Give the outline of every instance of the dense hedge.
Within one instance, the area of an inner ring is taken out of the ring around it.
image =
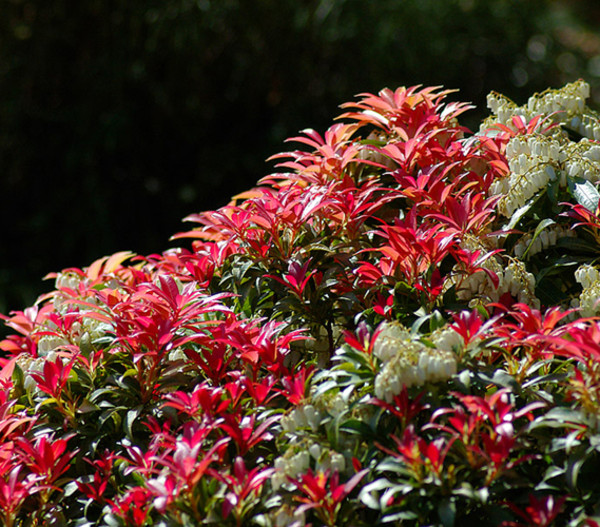
[[[197,526],[201,525],[320,526],[599,526],[600,419],[600,269],[596,266],[600,245],[600,119],[586,104],[590,86],[581,81],[531,97],[523,107],[494,92],[487,99],[493,114],[471,135],[457,121],[470,106],[446,101],[449,93],[438,88],[402,88],[361,95],[323,135],[309,129],[294,139],[299,149],[275,156],[279,169],[223,207],[187,217],[198,226],[177,236],[192,246],[141,257],[125,251],[55,275],[56,290],[5,320],[14,333],[0,344],[5,353],[0,374],[0,515],[5,526]]]
[[[0,0],[0,182],[2,235],[0,274],[0,310],[26,306],[43,290],[39,277],[68,265],[81,265],[122,248],[144,253],[161,250],[183,215],[226,203],[233,189],[240,191],[254,183],[266,157],[279,150],[282,139],[308,126],[323,130],[331,120],[336,105],[362,91],[376,91],[382,86],[442,83],[461,90],[462,97],[483,109],[488,91],[495,89],[523,101],[531,92],[588,74],[593,83],[598,79],[598,44],[582,24],[593,21],[594,2],[488,0],[381,0],[367,3],[356,0],[331,0],[242,2],[238,0],[98,1]],[[483,114],[472,113],[464,123],[475,127]]]

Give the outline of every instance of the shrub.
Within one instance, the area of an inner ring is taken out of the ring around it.
[[[496,93],[488,97],[492,114],[473,135],[457,122],[469,105],[445,102],[449,90],[415,87],[381,91],[344,105],[343,119],[321,135],[312,129],[293,139],[300,149],[275,156],[281,168],[223,208],[187,217],[196,227],[175,237],[192,239],[191,246],[144,257],[122,252],[54,275],[57,288],[26,310],[4,318],[15,333],[0,344],[5,353],[0,386],[0,511],[4,526],[55,525],[93,526],[294,525],[457,525],[596,526],[600,520],[600,490],[597,484],[600,399],[600,272],[595,265],[599,247],[600,120],[584,103],[590,88],[580,81],[531,97],[523,107]]]

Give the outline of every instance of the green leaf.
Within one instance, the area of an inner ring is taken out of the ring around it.
[[[443,327],[446,323],[446,321],[443,316],[438,310],[435,310],[431,313],[422,314],[418,312],[414,314],[418,315],[418,317],[414,322],[411,327],[411,335],[417,335],[421,333],[421,328],[425,323],[429,323],[429,332],[432,332],[436,329]]]
[[[597,209],[600,198],[600,194],[597,189],[596,186],[589,181],[584,180],[570,182],[569,185],[571,192],[577,203],[585,207],[588,211],[593,212]]]
[[[109,515],[104,516],[103,520],[105,524],[109,527],[121,527],[124,525],[117,517],[112,514],[107,514]]]
[[[459,301],[457,296],[456,289],[456,284],[453,284],[443,295],[442,300],[442,304],[447,311],[451,311],[458,312],[468,307],[464,302]]]
[[[78,407],[77,411],[81,413],[87,413],[95,411],[100,410],[100,407],[99,407],[88,400],[89,399],[84,399],[82,403]]]
[[[124,423],[124,430],[128,438],[133,441],[134,440],[133,429],[133,425],[135,421],[139,416],[143,410],[143,406],[137,406],[137,407],[128,411]]]
[[[374,436],[373,431],[369,425],[362,421],[355,419],[349,419],[340,426],[340,430],[352,434],[356,434],[366,439],[366,438]]]
[[[567,465],[566,474],[567,484],[573,489],[577,489],[577,480],[581,469],[586,459],[586,457],[582,455],[574,455],[569,458]]]
[[[315,376],[315,382],[318,383],[313,394],[314,397],[317,398],[321,397],[324,394],[331,390],[339,388],[337,381],[333,379],[319,383],[320,379],[324,376]]]
[[[535,376],[536,371],[540,369],[542,366],[552,362],[549,360],[547,361],[541,361],[537,362],[527,370],[525,378],[530,379],[522,384],[522,388],[524,389],[535,386],[539,384],[548,383],[555,383],[559,382],[564,381],[565,377],[565,373],[552,373],[544,375]]]
[[[100,388],[94,391],[89,397],[89,401],[94,404],[98,403],[102,400],[105,395],[111,398],[115,396],[115,389],[111,387],[109,388]]]
[[[509,222],[504,228],[503,226],[503,231],[508,231],[514,229],[518,223],[529,210],[533,205],[537,199],[537,195],[535,198],[529,200],[526,204],[519,208],[513,213]]]
[[[479,372],[475,373],[475,377],[482,379],[486,382],[490,382],[495,385],[502,388],[508,388],[513,391],[518,392],[520,388],[519,383],[515,379],[515,378],[503,370],[498,369],[494,372],[492,376],[484,372]]]
[[[564,443],[564,450],[568,453],[581,444],[581,441],[577,438],[580,434],[580,430],[574,430],[565,438]]]
[[[537,285],[538,283],[547,278],[566,272],[574,272],[567,269],[570,267],[574,267],[579,266],[582,262],[586,262],[589,260],[584,257],[577,257],[569,256],[567,257],[553,258],[548,260],[548,265],[540,270],[535,276]]]
[[[548,481],[557,477],[560,477],[564,475],[565,471],[564,467],[552,466],[547,469],[543,479],[544,481]]]
[[[81,354],[85,357],[89,357],[93,350],[89,333],[86,331],[81,337],[79,345]]]
[[[444,327],[446,323],[445,319],[439,310],[436,309],[432,312],[431,317],[429,322],[430,326],[430,332],[434,332],[437,329]]]
[[[53,404],[57,403],[57,399],[53,397],[47,397],[49,398],[45,398],[40,404],[39,402],[39,407],[41,407],[49,404]]]
[[[123,409],[119,407],[114,407],[104,412],[100,415],[98,419],[99,427],[102,428],[107,421],[112,420],[116,428],[120,426],[122,419],[118,411]]]
[[[587,426],[587,421],[583,413],[577,410],[565,407],[556,407],[551,409],[543,415],[534,420],[529,426],[530,430],[541,427],[558,428],[563,428],[567,427],[574,428],[583,426]]]
[[[456,514],[456,507],[454,501],[450,499],[446,499],[441,502],[438,507],[438,514],[443,526],[444,527],[453,527],[455,522]]]
[[[552,218],[546,218],[540,222],[537,226],[531,241],[528,246],[524,253],[522,258],[525,259],[528,253],[534,242],[543,230],[547,227],[556,223]]]
[[[489,496],[489,491],[488,487],[484,487],[477,489],[473,488],[469,482],[463,482],[460,487],[453,490],[453,494],[458,496],[462,496],[480,503],[485,504],[488,502]]]
[[[598,252],[598,245],[585,240],[580,238],[568,237],[563,237],[557,240],[556,247],[563,249],[565,249],[570,252],[576,252],[591,253],[593,254]]]
[[[387,471],[400,474],[404,474],[408,472],[405,464],[399,461],[392,458],[387,458],[377,465],[377,471]]]
[[[16,386],[22,386],[24,382],[24,374],[22,369],[19,365],[19,364],[15,362],[13,371],[12,376],[13,384]]]
[[[372,509],[379,510],[381,509],[380,500],[375,497],[374,492],[376,492],[389,489],[393,484],[389,481],[383,478],[374,481],[362,488],[359,494],[359,499],[363,504]]]
[[[400,512],[392,514],[387,514],[382,517],[381,522],[384,523],[388,523],[395,522],[394,525],[403,525],[403,522],[395,523],[402,520],[414,520],[418,519],[418,515],[414,512],[405,510]]]
[[[553,204],[557,204],[559,200],[558,201],[559,183],[559,179],[557,178],[548,185],[547,190],[547,194],[549,199]]]

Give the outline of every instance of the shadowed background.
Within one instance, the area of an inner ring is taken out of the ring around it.
[[[99,257],[125,249],[147,255],[175,245],[167,240],[174,233],[186,229],[180,219],[193,212],[217,208],[273,169],[263,160],[286,148],[282,140],[309,126],[322,132],[339,112],[337,106],[362,92],[419,84],[461,89],[454,99],[474,102],[478,108],[465,116],[464,123],[473,128],[486,114],[485,95],[495,89],[521,103],[532,93],[582,77],[591,82],[594,102],[600,102],[600,11],[597,0],[379,0],[371,3],[360,0],[117,0],[0,0],[0,313],[24,308],[52,286],[40,280],[47,273],[69,267],[84,267]]]

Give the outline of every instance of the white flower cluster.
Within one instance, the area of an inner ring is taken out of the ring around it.
[[[597,115],[594,113],[586,113],[582,115],[577,115],[567,122],[568,127],[574,130],[585,138],[600,141],[600,122]]]
[[[553,120],[564,123],[571,122],[573,118],[586,112],[585,100],[590,97],[590,85],[581,80],[565,85],[560,90],[548,90],[542,93],[531,96],[525,106],[518,106],[507,98],[495,92],[490,93],[487,98],[487,105],[495,117],[493,121],[506,126],[513,127],[512,117],[520,117],[527,122],[539,114],[546,115],[555,114]],[[489,126],[491,120],[486,120],[482,126],[483,130]]]
[[[457,285],[457,289],[456,293],[459,300],[466,302],[474,299],[487,298],[493,301],[497,300],[498,294],[497,290],[489,275],[483,271],[477,271],[467,275],[452,276],[448,285]],[[482,265],[487,269],[492,270],[500,279],[502,272],[501,266],[495,260],[489,259]]]
[[[274,491],[277,491],[283,485],[288,484],[288,477],[292,478],[296,478],[301,474],[306,472],[310,466],[310,454],[307,448],[299,451],[295,451],[289,448],[284,455],[279,457],[274,460],[274,467],[276,470],[271,479],[271,484]]]
[[[274,517],[274,527],[304,527],[306,523],[305,514],[304,509],[295,508],[286,504],[284,504],[273,513]]]
[[[61,289],[69,289],[77,292],[81,283],[89,284],[89,279],[81,276],[79,274],[72,272],[64,272],[62,273],[58,273],[55,282],[56,291],[53,300],[54,308],[61,314],[65,314],[73,305],[68,301],[72,298],[66,296],[65,292],[61,292]],[[103,285],[110,288],[116,289],[120,286],[117,280],[113,278],[113,279],[106,281]],[[85,300],[88,304],[99,305],[95,297],[86,297]]]
[[[40,373],[43,371],[44,363],[48,361],[54,362],[58,356],[57,351],[61,348],[70,344],[70,341],[58,335],[49,334],[41,336],[38,341],[37,348],[37,358],[25,353],[20,354],[17,358],[17,364],[24,374],[24,387],[28,393],[35,395],[40,393],[37,387],[37,383],[31,375],[33,373]]]
[[[393,323],[382,323],[377,329],[377,336],[373,346],[373,355],[380,359],[384,363],[388,362],[397,354],[398,342],[403,342],[407,345],[412,345],[413,343],[411,334],[409,330],[401,324],[392,322]],[[420,347],[416,344],[414,344],[416,350]]]
[[[467,302],[473,299],[486,298],[496,300],[496,289],[491,279],[487,273],[483,271],[471,272],[466,272],[461,264],[456,264],[453,269],[453,272],[446,281],[444,285],[445,292],[455,285],[457,298],[463,302]],[[461,248],[470,252],[474,252],[478,251],[483,255],[496,248],[497,237],[490,237],[482,239],[473,236],[467,235],[461,239],[460,244]],[[493,256],[484,260],[479,266],[497,275],[501,275],[503,268],[497,257]]]
[[[384,366],[375,378],[374,389],[375,396],[390,403],[394,396],[399,394],[404,386],[408,387],[422,385],[428,382],[443,382],[457,373],[457,361],[455,352],[446,349],[432,348],[418,340],[412,339],[410,334],[401,325],[393,323],[384,323],[384,327],[375,340],[373,354],[382,360]],[[446,346],[450,346],[451,338],[440,333],[437,338]]]
[[[337,392],[333,396],[330,391],[320,394],[314,401],[316,406],[323,415],[328,415],[334,418],[334,419],[345,413],[349,410],[349,406],[348,395],[341,392]]]
[[[564,162],[563,169],[565,174],[572,178],[582,178],[593,183],[600,181],[600,146],[585,137],[576,143],[571,142],[563,147],[566,158]],[[560,182],[563,186],[567,183]]]
[[[564,112],[570,115],[582,113],[585,109],[585,102],[590,96],[590,85],[581,79],[569,84],[559,90],[548,90],[540,94],[535,94],[529,98],[527,105],[527,110],[534,115],[543,114],[547,115],[551,113],[560,112]]]
[[[81,318],[81,322],[74,322],[70,328],[68,333],[63,336],[56,334],[43,335],[38,341],[37,352],[40,357],[44,357],[62,347],[70,345],[74,345],[82,349],[101,338],[106,336],[107,332],[111,330],[111,325],[91,317],[86,317],[84,312]],[[41,331],[53,332],[57,331],[57,326],[47,321],[46,324]]]
[[[44,343],[43,348],[47,348],[36,358],[24,353],[18,356],[17,360],[17,364],[24,374],[23,385],[26,391],[32,395],[38,395],[42,393],[38,388],[37,383],[31,374],[43,372],[45,362],[57,362],[58,353],[54,350],[68,342],[58,337],[43,337]],[[49,345],[56,345],[56,348],[50,348]],[[60,360],[65,363],[66,359],[62,357]],[[52,344],[46,344],[52,342]]]
[[[541,190],[546,188],[551,181],[555,181],[557,177],[555,166],[558,162],[566,160],[566,154],[561,150],[558,142],[554,138],[545,136],[541,134],[534,134],[527,136],[518,136],[510,140],[507,146],[506,155],[509,162],[510,173],[507,177],[498,179],[491,184],[489,191],[490,195],[503,195],[498,207],[499,213],[509,218],[513,213]]]
[[[79,346],[86,340],[93,342],[105,336],[111,330],[111,326],[92,317],[86,317],[86,313],[91,312],[92,308],[78,311],[81,316],[80,321],[72,324],[68,337],[69,343]],[[77,291],[80,284],[88,279],[72,272],[66,272],[58,274],[55,280],[55,286],[57,291],[53,299],[54,308],[63,315],[67,313],[73,306],[65,295],[60,290],[65,288]],[[87,304],[100,306],[96,298],[89,296],[84,299]],[[113,289],[117,289],[119,285],[115,279],[107,281],[105,285]],[[49,330],[52,331],[57,328],[50,327]],[[38,347],[42,344],[41,340]]]
[[[60,348],[69,345],[70,343],[68,340],[57,335],[44,335],[39,339],[37,349],[38,356],[43,357],[49,356],[53,352],[54,352]]]
[[[329,448],[325,448],[315,442],[301,445],[294,449],[289,449],[284,455],[279,457],[274,460],[275,473],[271,479],[273,490],[277,491],[281,486],[288,483],[288,478],[296,478],[301,474],[305,472],[313,465],[315,471],[325,472],[327,470],[338,472],[344,472],[346,469],[346,461],[344,455],[336,451]]]
[[[521,237],[519,241],[514,245],[513,252],[515,256],[521,260],[528,248],[527,257],[528,258],[543,251],[556,244],[559,239],[576,236],[573,230],[557,225],[553,225],[541,231],[537,237],[532,241],[533,237],[533,233],[527,233]]]
[[[24,387],[29,394],[36,395],[41,393],[37,386],[37,384],[31,374],[42,372],[46,361],[55,362],[58,355],[57,350],[71,343],[68,340],[57,335],[44,335],[39,339],[37,350],[38,355],[36,358],[24,353],[18,356],[17,361],[18,366],[23,371],[24,377]]]
[[[504,293],[509,293],[521,303],[525,303],[537,309],[540,307],[540,301],[535,295],[535,278],[532,273],[527,272],[524,263],[518,260],[513,260],[503,271],[501,276],[497,294],[499,299]]]
[[[586,317],[595,316],[600,314],[600,271],[595,267],[588,264],[584,264],[577,269],[575,273],[575,278],[578,283],[581,284],[583,289],[578,298],[574,299],[571,303],[571,307],[579,308],[581,316]]]
[[[324,326],[320,325],[316,328],[311,328],[311,333],[309,338],[292,342],[290,347],[291,351],[286,357],[284,364],[288,367],[293,364],[297,363],[301,358],[305,356],[307,351],[315,354],[318,368],[327,368],[330,357],[330,341],[328,331]],[[340,320],[332,325],[332,339],[335,347],[343,340],[344,322]]]
[[[498,278],[498,286],[496,287],[487,273],[483,271],[479,271],[466,275],[458,273],[450,277],[444,287],[457,286],[456,294],[458,299],[473,306],[482,298],[492,302],[497,302],[505,293],[509,293],[520,302],[527,303],[535,307],[539,307],[540,303],[535,294],[535,277],[527,271],[525,265],[520,260],[513,260],[505,268],[493,257],[487,259],[482,266],[495,274]]]
[[[446,351],[451,351],[455,352],[464,348],[464,341],[462,336],[449,326],[445,326],[437,329],[430,334],[429,338],[438,349]]]
[[[58,274],[55,280],[55,286],[57,291],[53,300],[54,309],[61,314],[65,314],[70,307],[64,294],[59,290],[64,288],[77,291],[82,278],[75,273],[65,272]]]
[[[323,472],[330,470],[334,472],[343,472],[346,468],[346,463],[344,455],[334,450],[321,447],[318,443],[313,443],[308,449],[311,456],[315,461],[315,470]]]
[[[600,140],[600,118],[585,105],[585,101],[589,96],[589,85],[582,81],[577,81],[557,90],[549,90],[541,94],[532,96],[525,106],[518,107],[513,102],[493,92],[488,98],[488,105],[496,117],[484,121],[482,131],[496,123],[515,128],[512,119],[517,116],[523,124],[538,115],[546,115],[558,124],[576,131],[584,138],[578,142],[573,142],[562,128],[556,127],[545,133],[535,133],[513,137],[507,145],[506,152],[510,173],[507,177],[499,179],[490,186],[489,194],[503,196],[498,205],[499,213],[506,217],[511,217],[514,212],[547,187],[549,183],[558,180],[559,185],[563,187],[567,185],[567,176],[572,178],[581,177],[593,183],[600,181],[600,146],[589,140]]]
[[[487,105],[495,117],[494,121],[503,124],[508,123],[515,114],[516,116],[518,111],[520,116],[524,114],[523,109],[518,107],[515,103],[503,95],[496,92],[490,92],[487,97]],[[485,120],[481,128],[487,128],[488,124]]]
[[[296,430],[309,427],[314,432],[316,432],[321,422],[321,413],[311,404],[307,404],[303,405],[299,405],[281,418],[280,423],[284,431],[288,433],[294,433]]]
[[[52,352],[47,358],[41,357],[34,358],[30,355],[24,354],[19,355],[16,361],[19,368],[23,371],[24,377],[23,384],[26,391],[33,396],[43,393],[39,389],[36,382],[31,374],[34,373],[40,373],[43,371],[43,367],[46,360],[55,360],[56,354]]]
[[[61,272],[63,273],[58,273],[55,279],[55,285],[56,289],[61,289],[65,288],[77,291],[78,287],[81,282],[82,278],[79,274],[72,272]]]
[[[578,283],[581,284],[584,289],[591,287],[592,285],[600,280],[600,274],[599,270],[595,267],[588,264],[584,264],[578,268],[575,272],[575,278]]]
[[[187,357],[183,348],[179,347],[173,349],[168,353],[168,357],[167,357],[169,362],[185,362],[187,361]]]
[[[42,373],[46,361],[54,362],[58,356],[57,352],[61,350],[68,350],[68,346],[77,346],[85,355],[91,348],[92,342],[105,337],[111,328],[111,326],[92,317],[86,317],[83,312],[81,319],[70,326],[69,331],[64,333],[53,323],[48,321],[37,331],[49,333],[41,336],[37,343],[37,357],[35,358],[25,353],[18,356],[17,363],[24,375],[24,387],[31,394],[39,394],[36,382],[30,374],[35,373]],[[68,308],[67,304],[59,304],[66,314]],[[64,282],[66,275],[60,275]],[[68,359],[62,358],[63,363]],[[72,279],[72,274],[68,279]]]
[[[541,134],[534,134],[525,136],[519,135],[510,139],[506,148],[506,153],[512,171],[516,171],[523,174],[527,172],[532,164],[529,158],[533,158],[540,163],[546,163],[553,160],[558,160],[562,162],[567,158],[566,154],[561,151],[561,147],[559,141],[554,137]]]
[[[33,395],[37,395],[41,393],[34,379],[31,374],[43,372],[45,362],[55,362],[59,356],[64,365],[68,360],[66,357],[60,357],[58,352],[76,341],[80,345],[85,342],[89,344],[89,333],[86,331],[82,334],[79,326],[73,328],[69,340],[58,335],[44,335],[39,339],[37,349],[38,356],[34,358],[30,355],[25,353],[20,354],[17,358],[17,364],[24,374],[24,387],[27,392]],[[87,319],[85,319],[83,324],[87,325]]]

